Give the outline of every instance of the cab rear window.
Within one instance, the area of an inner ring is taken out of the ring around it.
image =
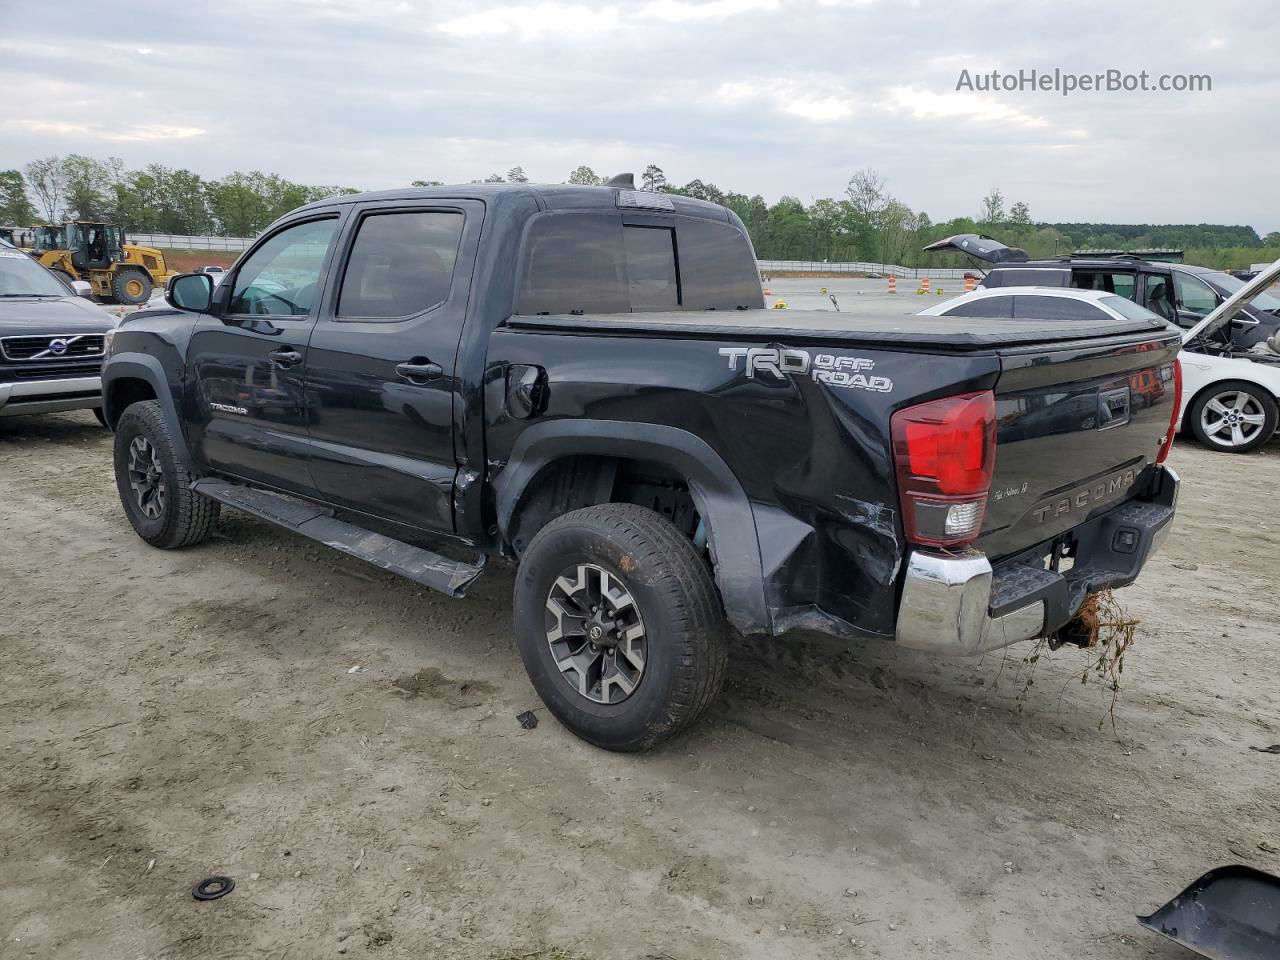
[[[686,217],[663,218],[663,222],[627,223],[617,214],[550,214],[535,219],[526,234],[520,262],[515,312],[519,314],[606,313],[748,308],[764,305],[752,249],[745,235],[732,224]]]

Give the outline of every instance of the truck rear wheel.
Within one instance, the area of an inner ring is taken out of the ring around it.
[[[645,750],[689,727],[707,708],[722,687],[727,663],[727,628],[710,570],[690,541],[658,513],[632,504],[603,504],[566,513],[540,530],[522,556],[515,589],[514,612],[519,650],[533,685],[550,711],[577,736],[605,749],[628,752]]]
[[[159,402],[153,400],[131,404],[119,418],[114,439],[114,466],[118,492],[127,516],[138,535],[149,544],[166,550],[194,545],[207,537],[220,512],[220,504],[191,490],[191,477],[177,455]]]
[[[140,268],[132,267],[118,269],[113,276],[111,285],[114,298],[118,303],[130,305],[138,305],[147,302],[152,292],[152,281],[146,272]]]

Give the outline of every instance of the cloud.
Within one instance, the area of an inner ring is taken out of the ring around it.
[[[976,94],[961,92],[940,93],[911,86],[889,87],[880,106],[889,112],[904,111],[914,118],[922,120],[956,120],[986,124],[1000,124],[1034,128],[1048,127],[1049,123],[1045,117],[1024,112],[1007,102]]]
[[[581,38],[616,29],[620,22],[617,10],[611,7],[597,10],[578,4],[543,3],[532,5],[514,5],[485,9],[443,22],[438,28],[439,32],[463,38],[488,37],[514,34],[523,40],[533,40],[547,34],[565,38]]]
[[[469,13],[445,21],[436,28],[439,32],[459,38],[474,38],[513,35],[524,42],[552,36],[558,40],[586,38],[625,28],[639,29],[649,21],[682,23],[723,19],[747,13],[778,10],[780,0],[706,0],[702,3],[683,0],[653,0],[638,9],[615,5],[595,6],[554,2],[506,5],[477,9]]]
[[[115,143],[151,143],[163,141],[184,140],[203,136],[209,132],[201,128],[159,124],[145,124],[120,127],[96,124],[38,120],[20,120],[18,125],[37,133],[63,137],[88,137]]]
[[[802,83],[781,78],[771,78],[761,82],[732,82],[720,84],[713,93],[714,100],[730,107],[762,109],[781,114],[789,115],[817,123],[829,122],[848,118],[854,114],[854,100],[847,92],[825,93],[820,84],[811,87]]]
[[[172,4],[131,43],[120,40],[116,12],[89,0],[17,5],[0,1],[0,170],[57,152],[120,156],[130,168],[157,162],[214,177],[256,168],[301,181],[380,189],[418,179],[464,181],[521,164],[533,179],[561,181],[580,163],[610,174],[657,162],[676,183],[697,179],[767,198],[838,196],[854,170],[879,169],[894,195],[937,220],[972,212],[991,185],[1029,204],[1037,219],[1246,222],[1265,230],[1280,228],[1280,185],[1272,174],[1278,136],[1262,114],[1280,95],[1273,63],[1280,25],[1257,15],[1256,0],[1224,0],[1207,27],[1203,5],[1192,0],[1139,0],[1131,22],[1117,21],[1107,0],[1079,0],[1067,18],[1051,0],[1005,0],[995,6],[942,12],[933,4],[879,0],[321,0],[223,0],[215,15],[196,5]],[[958,72],[1057,68],[1079,73],[1108,69],[1212,73],[1212,94],[1124,96],[954,91]],[[1231,144],[1229,178],[1208,142]]]
[[[685,2],[685,0],[654,0],[642,9],[641,18],[651,18],[674,23],[725,18],[753,12],[774,11],[779,9],[779,0],[707,0],[707,2]]]

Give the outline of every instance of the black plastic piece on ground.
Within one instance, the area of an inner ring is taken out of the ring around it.
[[[1139,924],[1213,960],[1263,960],[1280,956],[1280,878],[1244,865],[1233,865],[1211,869],[1167,904],[1148,917],[1137,917]]]
[[[192,897],[199,901],[206,901],[215,900],[227,895],[234,889],[235,883],[232,878],[224,876],[213,876],[198,882],[192,889]]]
[[[527,730],[531,730],[536,728],[538,724],[538,719],[534,711],[530,710],[518,714],[516,718],[519,722],[522,728]]]

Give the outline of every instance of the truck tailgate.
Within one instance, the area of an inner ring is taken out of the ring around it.
[[[1180,344],[1177,336],[1162,332],[1156,335],[1111,337],[1059,348],[1012,348],[1001,351],[1001,372],[996,387],[997,439],[994,476],[980,538],[976,545],[994,560],[1033,547],[1136,495],[1144,486],[1143,470],[1155,461],[1168,429],[1175,401],[1174,364]]]

